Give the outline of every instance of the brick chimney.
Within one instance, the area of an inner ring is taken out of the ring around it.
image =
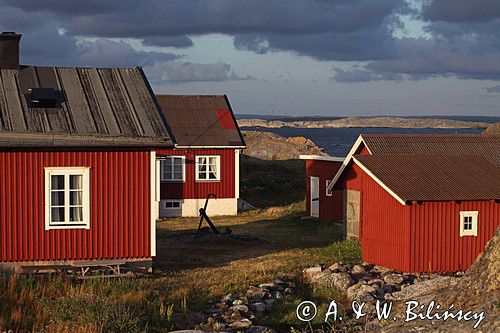
[[[19,46],[20,40],[22,35],[14,32],[2,32],[0,35],[0,69],[19,69]]]

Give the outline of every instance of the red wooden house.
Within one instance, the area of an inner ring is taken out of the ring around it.
[[[75,261],[95,259],[125,259],[129,261],[150,261],[155,254],[155,224],[158,212],[156,170],[156,148],[173,146],[164,120],[148,82],[140,68],[75,68],[19,66],[19,35],[11,33],[0,34],[0,263],[20,262],[68,264]]]
[[[328,195],[319,200],[319,217],[344,224],[346,237],[358,238],[362,248],[362,256],[365,261],[409,272],[465,270],[470,266],[500,225],[500,137],[476,135],[361,135],[342,164],[334,161],[329,170],[337,170],[328,186],[319,184]],[[317,177],[315,169],[323,167],[308,165],[308,177]],[[321,205],[332,207],[322,213]],[[316,164],[310,158],[309,164]],[[309,207],[308,213],[313,214]]]
[[[228,100],[226,96],[163,95],[156,96],[171,132],[172,137],[176,144],[174,148],[156,149],[157,155],[161,162],[161,190],[160,217],[177,216],[197,216],[200,208],[204,206],[206,198],[209,194],[213,194],[217,197],[210,200],[207,210],[208,215],[236,215],[238,210],[239,186],[239,159],[240,151],[246,147]]]

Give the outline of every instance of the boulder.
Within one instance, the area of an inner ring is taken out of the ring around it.
[[[386,283],[395,284],[400,284],[404,282],[405,280],[404,276],[401,274],[392,273],[384,276],[383,279]]]
[[[246,313],[249,311],[248,307],[246,305],[242,305],[242,304],[240,305],[235,305],[229,308],[230,311],[236,311],[234,312],[238,311],[241,312]]]
[[[252,311],[253,310],[257,312],[264,312],[266,309],[266,304],[263,302],[258,302],[251,304]]]
[[[275,303],[275,299],[269,299],[264,301],[266,307],[266,311],[270,312],[272,309]]]
[[[273,329],[267,327],[261,326],[253,326],[247,330],[246,333],[275,333],[277,332]]]
[[[361,275],[365,273],[367,273],[366,272],[365,268],[361,265],[354,265],[352,269],[351,268],[351,273],[357,275]]]
[[[322,268],[319,266],[315,266],[317,267],[312,267],[304,269],[303,272],[304,278],[309,280],[311,281],[314,277],[322,272]]]
[[[330,266],[329,267],[330,270],[332,271],[340,269],[343,265],[343,263],[342,262],[339,262],[335,263]]]
[[[230,327],[234,329],[244,329],[244,330],[248,329],[252,326],[253,322],[248,319],[241,319],[243,320],[236,321],[231,324]]]
[[[354,284],[354,280],[346,273],[341,272],[337,273],[334,273],[326,274],[321,277],[321,279],[317,279],[317,284],[325,286],[329,288],[334,287],[340,290],[346,290]]]

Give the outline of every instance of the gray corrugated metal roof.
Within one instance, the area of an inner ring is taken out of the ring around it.
[[[160,112],[149,84],[140,68],[75,68],[22,66],[19,70],[0,70],[0,147],[15,147],[36,146],[40,147],[113,146],[125,147],[130,146],[161,146],[170,142],[167,126]],[[55,107],[35,107],[28,98],[30,90],[34,88],[52,88],[59,97],[60,103]]]
[[[500,173],[498,168],[482,156],[466,155],[382,155],[354,155],[355,159],[364,166],[404,201],[437,201],[460,200],[481,200],[500,199]]]
[[[157,95],[156,97],[176,142],[180,146],[215,147],[240,147],[245,146],[244,140],[240,132],[229,102],[226,96],[174,95]]]

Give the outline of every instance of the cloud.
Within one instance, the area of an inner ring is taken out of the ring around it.
[[[85,41],[78,43],[78,53],[76,57],[76,63],[87,66],[106,67],[123,67],[146,66],[152,66],[157,63],[166,62],[179,58],[180,57],[172,53],[138,51],[129,44],[122,41],[115,41],[100,38],[93,42]]]
[[[422,10],[422,18],[427,21],[465,22],[483,22],[495,19],[500,17],[500,4],[498,0],[479,0],[475,1],[467,0],[434,0],[434,1],[425,1]]]
[[[500,4],[498,0],[424,0],[419,11],[411,0],[194,0],[145,1],[123,0],[97,1],[15,0],[0,0],[0,27],[5,30],[23,31],[31,44],[25,47],[26,59],[43,62],[81,61],[85,63],[139,65],[162,68],[159,77],[168,77],[177,82],[186,82],[187,78],[242,79],[231,70],[219,64],[196,64],[180,61],[173,53],[136,50],[126,43],[115,41],[121,38],[136,39],[146,46],[184,48],[194,46],[190,37],[216,33],[233,36],[235,49],[247,50],[260,54],[283,51],[324,61],[339,61],[362,62],[366,66],[349,70],[333,70],[333,79],[343,82],[363,82],[381,80],[419,79],[453,76],[464,79],[481,79],[500,80],[499,58],[500,54]],[[401,13],[425,22],[426,38],[396,38],[394,31],[405,28]],[[98,38],[95,42],[81,41],[82,37]]]
[[[142,44],[148,46],[170,47],[181,48],[185,48],[193,46],[192,40],[187,36],[156,36],[152,37],[142,38]]]
[[[371,70],[355,68],[346,70],[335,67],[332,69],[334,73],[331,79],[337,82],[341,82],[350,83],[359,82],[382,81],[380,80],[389,81],[398,81],[402,79],[401,74],[391,73],[379,73]]]
[[[198,81],[211,81],[218,82],[225,81],[248,80],[252,80],[253,78],[248,76],[242,77],[235,74],[230,65],[223,63],[202,64],[178,61],[168,61],[170,62],[157,63],[145,70],[148,72],[148,78],[154,83],[164,83],[168,82],[175,83],[180,83]]]
[[[500,85],[496,85],[498,86],[487,87],[483,88],[485,89],[487,93],[500,93]]]

